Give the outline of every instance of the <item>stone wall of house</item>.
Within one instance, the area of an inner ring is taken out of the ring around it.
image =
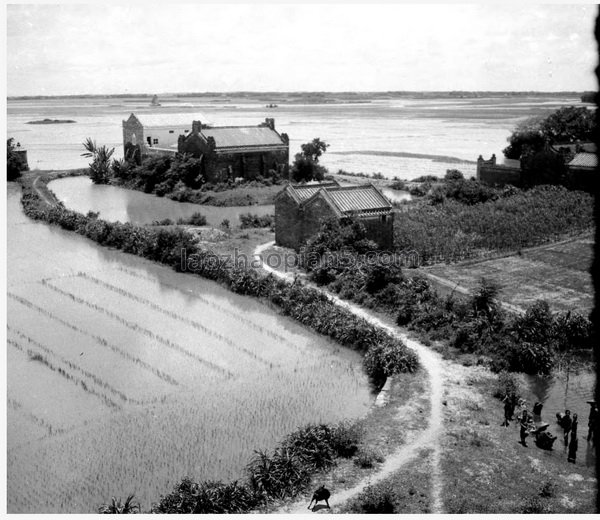
[[[275,240],[278,245],[298,250],[303,240],[302,221],[298,205],[288,194],[284,192],[277,197],[275,201]]]
[[[286,193],[282,193],[275,201],[275,240],[278,245],[291,248],[298,251],[307,240],[319,232],[324,222],[330,219],[337,218],[335,213],[329,204],[324,199],[317,197],[307,205],[300,209],[294,200]],[[393,250],[393,233],[394,213],[383,216],[364,217],[359,220],[366,226],[368,239],[375,241],[382,250]]]
[[[205,155],[207,176],[212,183],[211,177],[218,178],[230,178],[241,177],[245,179],[252,180],[258,177],[269,177],[269,171],[274,170],[284,175],[287,175],[289,153],[287,149],[280,150],[268,150],[257,152],[231,153],[218,153]]]
[[[502,187],[509,184],[519,187],[522,183],[521,170],[519,169],[498,165],[496,166],[483,166],[477,170],[477,180],[489,186]]]
[[[476,179],[481,182],[490,186],[502,187],[508,184],[516,186],[521,186],[522,182],[521,169],[510,166],[498,165],[496,161],[496,156],[492,155],[491,159],[485,161],[480,155],[477,161],[477,168]]]
[[[381,215],[370,217],[364,217],[359,220],[364,224],[367,231],[367,237],[377,243],[380,248],[384,250],[392,251],[393,247],[393,234],[394,212],[388,215]]]
[[[135,145],[139,145],[141,150],[142,154],[145,153],[145,149],[144,130],[142,124],[135,120],[127,121],[123,121],[123,142],[124,150],[128,143]],[[135,138],[133,137],[135,134]]]

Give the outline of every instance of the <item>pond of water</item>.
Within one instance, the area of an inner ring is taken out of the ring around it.
[[[188,218],[193,214],[199,212],[205,216],[209,225],[219,226],[224,219],[228,219],[232,226],[239,224],[239,216],[244,213],[256,214],[261,216],[274,213],[274,205],[239,206],[235,207],[221,207],[188,203],[182,203],[133,190],[107,185],[95,185],[87,176],[58,179],[50,182],[48,186],[63,203],[68,208],[85,214],[89,211],[100,212],[100,218],[111,221],[129,222],[135,224],[148,224],[168,218],[176,222],[179,218]]]

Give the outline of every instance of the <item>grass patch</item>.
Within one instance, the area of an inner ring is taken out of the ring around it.
[[[508,514],[531,513],[595,513],[596,484],[594,467],[587,467],[581,459],[585,460],[585,441],[580,441],[580,459],[576,465],[569,464],[563,451],[557,442],[553,451],[545,451],[536,447],[532,440],[527,448],[519,444],[519,426],[513,422],[506,428],[501,426],[504,414],[502,404],[493,397],[498,379],[485,369],[468,369],[454,365],[455,380],[447,385],[447,406],[445,410],[446,435],[443,441],[441,465],[443,480],[442,499],[447,513],[487,513]],[[479,375],[473,378],[470,385],[459,384],[469,372]],[[479,410],[474,412],[466,405],[470,402],[478,402]],[[568,475],[578,473],[582,478],[570,480]],[[570,501],[563,500],[563,496],[570,497]]]

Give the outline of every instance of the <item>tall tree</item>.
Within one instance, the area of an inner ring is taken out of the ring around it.
[[[295,155],[295,159],[291,170],[292,178],[297,182],[304,182],[314,180],[322,180],[327,170],[319,164],[319,159],[329,146],[328,144],[318,138],[314,138],[311,142],[307,143],[301,145],[301,152]]]

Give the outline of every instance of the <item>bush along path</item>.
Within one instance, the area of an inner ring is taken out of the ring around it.
[[[366,487],[381,481],[400,469],[404,465],[419,455],[424,448],[432,449],[431,459],[432,471],[431,509],[433,513],[443,513],[441,499],[440,444],[443,421],[442,405],[444,390],[442,361],[438,355],[420,343],[409,338],[396,327],[388,324],[368,311],[355,304],[343,300],[327,291],[314,285],[313,289],[320,292],[336,305],[398,340],[414,351],[420,364],[428,375],[430,390],[430,415],[427,428],[410,442],[400,448],[386,459],[379,472],[366,478],[351,488],[334,493],[328,501],[335,513],[335,508],[364,491]],[[262,253],[274,245],[273,241],[258,246],[253,253],[267,273],[293,284],[294,280],[293,274],[274,270],[262,261]],[[306,500],[292,504],[279,512],[284,513],[306,513]]]

